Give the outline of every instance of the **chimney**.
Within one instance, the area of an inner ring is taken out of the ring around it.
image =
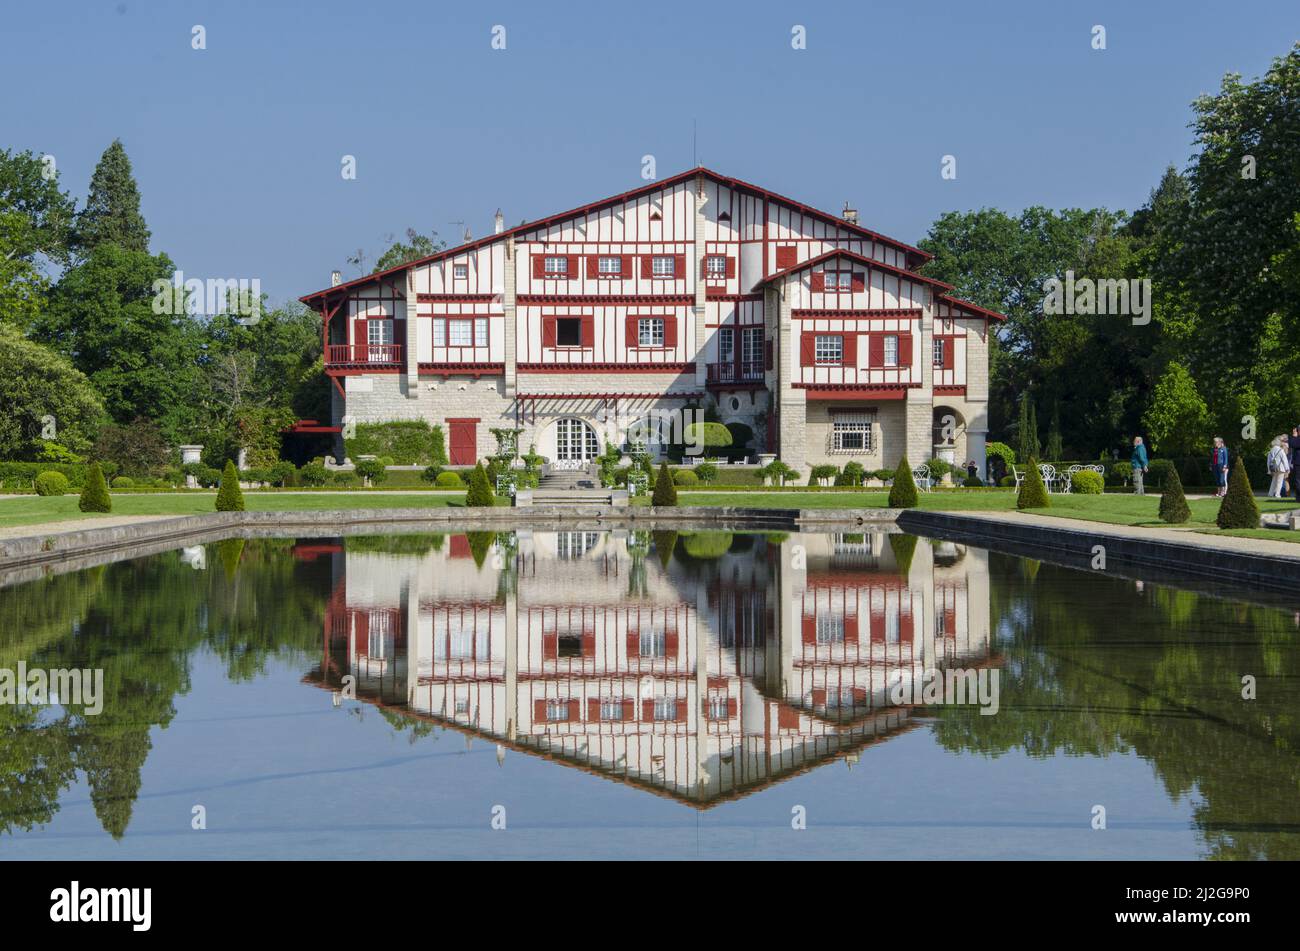
[[[842,214],[843,220],[850,224],[854,225],[858,224],[858,213],[856,209],[852,207],[846,200]]]
[[[340,285],[342,281],[342,275],[340,270],[333,270],[330,275],[331,287]]]
[[[494,230],[498,235],[504,231],[504,217],[500,208],[498,208],[495,214],[495,226]]]

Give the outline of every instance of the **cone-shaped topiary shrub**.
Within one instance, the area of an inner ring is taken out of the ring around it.
[[[905,578],[909,576],[916,548],[917,540],[915,535],[897,533],[886,536],[894,556],[900,575]]]
[[[493,507],[495,503],[495,494],[487,476],[486,471],[480,461],[470,475],[469,486],[466,497],[466,507]]]
[[[1228,482],[1227,492],[1222,501],[1216,522],[1220,529],[1253,529],[1259,527],[1260,513],[1241,456],[1237,455]]]
[[[1038,466],[1038,462],[1036,458],[1031,457],[1028,461],[1026,474],[1019,491],[1017,498],[1017,509],[1044,508],[1050,506],[1050,500]]]
[[[91,462],[86,477],[84,487],[80,497],[79,508],[82,512],[94,512],[103,513],[110,512],[112,507],[111,500],[102,470],[97,462]]]
[[[227,460],[222,474],[220,486],[216,501],[216,511],[245,511],[245,503],[239,483],[239,475],[233,461]]]
[[[652,505],[656,507],[675,507],[678,503],[677,491],[671,474],[665,461],[661,466],[657,475],[652,496]]]
[[[1188,521],[1191,513],[1186,500],[1181,479],[1176,470],[1171,470],[1166,479],[1159,506],[1159,516],[1162,521],[1173,524],[1180,524]]]
[[[893,508],[907,508],[916,507],[919,503],[918,491],[912,473],[910,463],[905,455],[901,460],[894,474],[888,500],[888,507]]]
[[[662,567],[666,570],[670,562],[678,537],[678,532],[674,531],[659,530],[652,532],[652,539],[655,552]]]

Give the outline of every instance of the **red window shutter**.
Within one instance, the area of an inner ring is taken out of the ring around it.
[[[797,263],[797,249],[792,246],[782,246],[776,248],[776,265],[778,269],[782,269],[792,267]]]
[[[738,704],[736,699],[732,698],[727,698],[727,715],[729,718],[737,716],[738,711]]]
[[[899,636],[901,642],[911,643],[913,639],[914,625],[913,616],[909,610],[905,611],[900,610],[899,627]],[[905,599],[909,598],[909,594],[905,589],[903,595]],[[903,605],[906,607],[906,599]]]
[[[532,257],[532,276],[536,279],[540,279],[545,277],[545,257],[541,254],[534,254]]]
[[[594,630],[584,630],[582,635],[581,648],[583,658],[593,658],[595,655],[595,634]]]
[[[865,278],[863,272],[853,272],[851,279],[851,288],[853,292],[861,292],[865,290]]]
[[[797,729],[799,725],[799,715],[798,711],[792,708],[783,705],[778,708],[778,722],[777,724],[779,729]]]
[[[668,658],[676,658],[678,654],[679,644],[678,633],[676,629],[668,629],[665,633],[665,653]]]
[[[645,279],[649,279],[653,277],[653,255],[641,255],[641,277]]]
[[[639,346],[638,323],[638,318],[629,314],[625,319],[625,347],[632,348]]]
[[[631,255],[621,255],[621,279],[630,279],[632,276],[632,261],[633,259]]]
[[[813,366],[815,363],[815,334],[806,332],[801,334],[800,342],[801,366]]]
[[[826,703],[826,689],[821,688],[811,690],[812,698],[812,703],[814,707],[825,707]]]
[[[853,687],[851,690],[852,699],[855,706],[860,706],[865,704],[867,699],[865,688],[857,687]]]
[[[674,255],[674,278],[679,280],[685,278],[686,274],[685,265],[685,255]]]
[[[733,278],[736,274],[736,259],[729,255],[725,260],[725,278]]]
[[[654,722],[654,711],[655,703],[653,699],[642,700],[642,721]]]
[[[365,346],[368,342],[367,335],[367,321],[363,318],[353,320],[353,340],[354,350],[352,351],[354,358],[359,359],[361,354],[364,352],[361,348]]]
[[[580,721],[580,700],[573,699],[568,701],[568,719],[571,723]]]
[[[534,700],[534,720],[540,723],[545,723],[547,720],[547,701],[544,699]]]
[[[600,721],[600,708],[601,704],[599,699],[588,699],[588,709],[587,720],[590,722],[596,722]]]
[[[955,348],[956,338],[952,337],[948,337],[944,339],[944,343],[942,356],[943,360],[942,369],[949,370],[954,369],[955,365]]]
[[[676,315],[666,315],[664,318],[664,343],[665,347],[671,349],[677,347],[677,319]]]
[[[810,276],[812,292],[823,292],[825,289],[825,273],[820,271],[815,271]]]
[[[815,616],[803,616],[802,621],[802,643],[805,645],[816,645],[816,620]]]
[[[397,344],[405,345],[409,343],[407,339],[407,320],[403,319],[394,319],[393,342]]]
[[[567,275],[570,280],[577,279],[579,275],[579,255],[569,255],[567,258]]]
[[[585,315],[581,317],[581,345],[585,348],[590,348],[594,347],[594,315]]]
[[[956,623],[956,612],[955,607],[951,608],[945,608],[944,612],[945,630],[947,636],[954,636],[957,630]]]
[[[586,272],[587,279],[594,279],[600,276],[599,263],[599,255],[587,255]]]
[[[854,333],[847,333],[843,335],[843,365],[847,367],[857,368],[857,353],[858,335]]]
[[[872,643],[884,643],[885,639],[885,621],[883,605],[872,607],[870,615],[870,636],[869,638]]]
[[[857,645],[859,636],[858,627],[858,620],[857,616],[847,616],[845,619],[845,640],[846,644],[850,644]]]
[[[558,659],[558,633],[548,633],[543,635],[543,660],[554,660]]]
[[[675,718],[676,722],[685,722],[687,715],[687,701],[683,699],[678,699],[675,703]]]
[[[640,648],[640,643],[639,632],[634,629],[628,629],[626,636],[626,646],[629,659],[634,659],[639,658]]]
[[[765,370],[771,370],[774,368],[774,354],[772,341],[770,339],[764,341],[765,365]]]
[[[542,346],[545,348],[554,348],[556,345],[556,317],[544,317],[542,329]]]
[[[911,367],[913,359],[913,339],[910,332],[904,332],[899,335],[898,352],[898,363],[900,367]]]
[[[623,700],[621,705],[622,707],[622,719],[626,721],[630,721],[635,719],[635,710],[634,701],[630,700]]]
[[[868,367],[884,367],[884,335],[870,335],[868,339]]]

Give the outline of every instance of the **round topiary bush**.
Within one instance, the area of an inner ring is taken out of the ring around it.
[[[382,460],[373,459],[359,461],[355,467],[356,474],[370,485],[378,485],[387,479],[387,470]]]
[[[434,484],[443,471],[441,466],[437,465],[432,465],[425,468],[421,475],[421,480],[430,484]]]
[[[1089,470],[1080,470],[1071,476],[1071,492],[1075,494],[1102,495],[1104,490],[1104,480],[1100,473]]]
[[[298,477],[305,486],[317,487],[325,485],[329,477],[329,473],[325,466],[319,463],[308,463],[302,467]]]
[[[122,489],[133,488],[136,484],[133,478],[125,476],[117,476],[111,482],[111,487],[117,489]]]
[[[352,488],[359,487],[362,482],[361,477],[354,472],[343,471],[334,473],[331,477],[331,483],[336,486],[344,488]]]
[[[832,484],[839,474],[839,469],[837,466],[826,464],[814,465],[811,469],[809,480],[809,485],[813,485]]]
[[[700,463],[694,467],[693,471],[698,480],[703,483],[709,484],[716,481],[718,473],[717,467],[712,463]]]
[[[673,478],[675,485],[680,486],[691,486],[698,485],[700,481],[696,473],[690,470],[681,470],[674,473]]]
[[[79,509],[83,512],[105,513],[111,511],[111,500],[102,470],[97,462],[93,462],[88,469],[82,493],[79,502]]]
[[[67,493],[70,487],[69,479],[61,473],[54,471],[47,471],[39,474],[33,482],[37,496],[61,496]]]
[[[437,475],[435,479],[435,485],[439,488],[454,489],[464,488],[464,483],[459,474],[453,471],[444,471]]]

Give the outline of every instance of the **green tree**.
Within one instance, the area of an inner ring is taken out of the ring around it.
[[[1017,509],[1044,508],[1050,506],[1050,500],[1038,466],[1038,460],[1034,457],[1030,457],[1027,464],[1027,471],[1017,496]]]
[[[1059,405],[1054,404],[1045,447],[1045,451],[1048,459],[1058,462],[1063,459],[1063,448],[1060,424]]]
[[[79,509],[83,512],[105,513],[111,511],[112,504],[107,485],[101,468],[98,462],[92,462],[88,469],[83,489],[79,501]]]
[[[890,508],[909,508],[916,507],[919,503],[919,495],[910,464],[906,456],[902,456],[894,476],[888,498],[888,504]]]
[[[1209,411],[1192,377],[1184,365],[1171,362],[1157,383],[1150,406],[1142,418],[1143,425],[1149,432],[1152,451],[1159,450],[1168,455],[1190,455],[1209,443],[1208,425]]]
[[[1187,504],[1181,479],[1175,468],[1171,466],[1167,475],[1165,484],[1160,501],[1159,516],[1162,521],[1173,524],[1180,524],[1188,521],[1191,514]]]
[[[1235,459],[1229,478],[1227,490],[1216,518],[1216,523],[1220,529],[1257,529],[1260,524],[1260,513],[1240,454]]]
[[[677,491],[666,461],[660,465],[654,487],[652,498],[652,505],[656,507],[675,507],[678,503]]]
[[[74,452],[83,452],[89,448],[105,412],[103,402],[85,375],[75,369],[65,357],[35,342],[26,339],[12,326],[0,321],[0,423],[0,459],[26,460],[39,458],[46,441],[52,441]]]
[[[43,307],[50,287],[48,265],[66,265],[74,211],[74,201],[59,188],[57,175],[48,176],[46,161],[28,151],[17,153],[0,148],[0,323],[9,323],[22,328],[28,327]]]
[[[475,467],[470,476],[468,489],[465,503],[467,507],[491,507],[495,505],[495,492],[487,477],[486,471],[480,461]]]
[[[75,228],[75,243],[82,252],[88,253],[102,244],[113,244],[125,250],[147,254],[150,234],[140,210],[140,194],[133,175],[130,161],[120,140],[115,139],[101,156],[92,176],[86,205],[77,217]]]
[[[222,512],[233,511],[241,512],[245,510],[245,503],[239,481],[239,475],[233,461],[227,460],[222,475],[220,486],[216,500],[216,511]]]
[[[390,247],[378,257],[373,272],[384,271],[431,255],[446,248],[446,242],[438,238],[437,232],[432,230],[428,236],[421,234],[412,228],[407,228],[404,241],[395,240],[394,236],[389,235],[387,240]],[[350,260],[353,264],[360,264],[365,257],[359,254]]]

